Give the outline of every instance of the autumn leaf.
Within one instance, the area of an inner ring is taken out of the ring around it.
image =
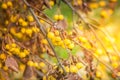
[[[18,65],[16,61],[13,57],[7,57],[6,62],[5,60],[5,65],[9,68],[16,72],[20,71],[18,69]]]
[[[28,66],[27,65],[23,75],[24,79],[25,80],[27,80],[33,77],[34,76],[34,72],[33,67]]]

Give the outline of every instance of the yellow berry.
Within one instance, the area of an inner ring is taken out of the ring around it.
[[[7,71],[8,69],[8,67],[7,66],[3,66],[3,70]]]
[[[55,14],[57,15],[54,15],[54,19],[57,20],[59,20],[59,15]]]
[[[113,64],[112,62],[112,67],[115,68],[116,68],[120,65],[116,62],[114,62]]]
[[[18,55],[16,54],[20,54],[20,48],[16,48],[15,47],[14,54]]]
[[[58,19],[61,20],[65,19],[64,18],[64,16],[60,14],[59,16],[58,14]]]
[[[45,68],[45,63],[44,62],[40,62],[39,65],[39,66],[43,68],[44,66]]]
[[[66,72],[70,72],[70,69],[67,65],[65,68]]]
[[[5,22],[5,25],[8,25],[9,23],[9,21],[7,19]]]
[[[45,23],[45,21],[41,19],[39,20],[41,23]]]
[[[6,60],[4,59],[6,59],[6,55],[3,53],[1,54],[0,55],[0,59]]]
[[[21,52],[18,54],[20,58],[25,58],[26,56],[27,55],[23,52]]]
[[[16,34],[16,30],[15,27],[11,27],[10,29],[10,33],[15,34]]]
[[[26,32],[26,29],[25,28],[21,28],[21,33],[25,34],[24,33]]]
[[[41,43],[45,44],[49,44],[48,43],[46,39],[42,39],[41,42]]]
[[[42,80],[47,80],[47,77],[45,76],[44,75]]]
[[[23,18],[19,18],[18,20],[19,24],[22,24],[23,20],[24,22]]]
[[[50,6],[54,6],[54,1],[50,0],[49,2]]]
[[[52,75],[50,76],[48,76],[48,80],[56,80]]]
[[[38,67],[38,63],[36,62],[34,62],[34,67]]]
[[[18,46],[14,43],[13,44],[12,42],[11,47],[15,47],[14,48]]]
[[[58,35],[60,34],[58,30],[55,30],[54,32],[56,36],[60,36]]]
[[[27,18],[29,22],[35,21],[34,20],[33,16],[29,15],[28,14]]]
[[[70,49],[73,49],[74,48],[74,44],[72,43],[68,45],[69,50]]]
[[[8,51],[10,48],[11,48],[9,44],[6,44],[5,47]]]
[[[55,36],[53,32],[48,32],[47,37],[51,39],[55,37],[53,36]]]
[[[102,10],[100,14],[102,17],[107,18],[108,16],[107,12],[104,10]]]
[[[11,1],[8,1],[7,4],[8,7],[12,7],[13,5]]]
[[[99,2],[99,4],[102,8],[103,7],[106,5],[106,2],[102,0],[102,1]]]
[[[119,73],[118,71],[117,76],[120,76],[120,72]]]
[[[14,23],[15,22],[17,21],[17,16],[13,16],[13,14],[10,18],[10,21]]]
[[[96,77],[101,78],[99,77],[103,77],[102,76],[101,72],[97,71],[96,72]]]
[[[24,52],[26,55],[30,54],[30,51],[25,49],[24,48]]]
[[[19,67],[21,71],[24,71],[25,69],[25,65],[24,64],[20,64]]]
[[[79,62],[79,63],[76,64],[76,66],[79,70],[80,69],[83,67],[83,64]]]
[[[65,39],[64,42],[67,46],[68,45],[72,43],[71,42],[69,39]]]
[[[55,41],[61,41],[61,37],[57,36],[55,37]]]
[[[98,4],[95,2],[93,2],[89,4],[89,7],[93,9],[98,8]]]
[[[77,0],[78,5],[82,5],[82,0]]]
[[[73,65],[71,65],[70,68],[70,72],[73,73],[77,73],[78,71],[77,67]]]
[[[6,3],[2,3],[1,8],[3,9],[7,9],[8,8]]]
[[[29,66],[34,66],[34,65],[33,61],[28,61],[27,64]]]
[[[32,33],[32,29],[28,28],[27,30],[26,28],[26,34],[28,34],[31,38],[33,31]]]
[[[22,21],[21,25],[24,27],[28,26],[28,22],[24,21]]]
[[[24,36],[23,35],[20,31],[19,33],[16,33],[15,36],[20,39]]]
[[[82,42],[87,42],[87,39],[84,37],[80,37],[82,36],[78,37],[78,39]]]

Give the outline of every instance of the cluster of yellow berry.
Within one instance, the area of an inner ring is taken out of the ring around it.
[[[74,41],[73,43],[70,39],[66,38],[62,40],[60,36],[60,32],[57,30],[53,31],[55,32],[49,31],[51,32],[48,32],[47,36],[50,40],[51,38],[52,43],[57,46],[61,46],[62,48],[66,48],[65,47],[69,49],[73,49],[74,47]]]
[[[0,68],[1,68],[6,71],[8,70],[8,68],[7,65],[6,67],[4,63],[7,57],[7,55],[6,54],[2,52],[1,54],[0,52]]]
[[[30,59],[27,63],[28,66],[38,68],[36,69],[40,69],[44,74],[47,70],[47,68],[45,71],[46,65],[44,62],[36,62],[31,60]]]
[[[22,28],[18,31],[20,32],[16,32],[16,30],[17,28],[13,26],[13,27],[10,28],[10,33],[13,33],[11,34],[20,39],[22,38],[25,39],[23,38],[27,36],[32,37],[33,33],[38,33],[39,32],[39,28],[33,26],[33,27],[28,28],[20,27]]]
[[[21,58],[25,58],[26,56],[30,54],[29,50],[25,49],[22,50],[21,48],[14,43],[10,43],[12,44],[6,44],[5,48],[8,52],[9,55],[16,55]]]
[[[7,1],[7,2],[2,3],[1,8],[4,9],[12,8],[13,6],[12,2],[11,1]]]
[[[71,73],[76,73],[83,67],[85,66],[81,63],[79,62],[74,65],[66,66],[65,67],[66,72]]]
[[[54,20],[58,20],[57,21],[59,20],[63,20],[64,18],[65,17],[61,14],[58,15],[57,13],[55,16],[54,14]]]
[[[109,2],[105,0],[100,0],[98,3],[97,0],[93,0],[95,1],[91,1],[89,4],[89,6],[92,10],[93,9],[100,7],[104,7],[107,6]],[[118,1],[116,0],[109,0],[109,1],[114,3]]]

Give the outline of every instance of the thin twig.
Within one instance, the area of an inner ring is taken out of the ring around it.
[[[60,61],[59,57],[57,55],[53,45],[50,40],[46,35],[46,31],[45,30],[40,23],[39,20],[35,14],[35,13],[31,7],[30,7],[29,3],[25,0],[23,0],[26,5],[33,16],[37,23],[44,37],[45,35],[46,39],[48,42],[52,50],[53,51],[56,58],[60,67],[61,67],[65,75],[66,73],[66,72],[61,62]]]

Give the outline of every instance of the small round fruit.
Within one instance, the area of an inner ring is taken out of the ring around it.
[[[77,67],[73,65],[71,65],[70,68],[70,72],[73,73],[77,73],[78,71]]]
[[[68,45],[69,50],[70,49],[73,49],[74,48],[74,44],[72,43]]]
[[[33,22],[34,20],[33,16],[29,15],[28,14],[27,18],[29,22]]]
[[[8,7],[12,7],[13,5],[11,1],[8,1],[7,4]]]
[[[44,66],[45,68],[45,63],[44,62],[40,62],[39,65],[39,66],[43,68]]]
[[[83,64],[79,62],[76,64],[76,66],[79,70],[80,69],[83,67]]]
[[[28,22],[24,21],[22,21],[21,25],[24,27],[28,26]]]
[[[64,18],[64,16],[60,14],[58,17],[59,20],[63,20]]]
[[[28,61],[27,64],[29,66],[34,66],[34,65],[33,61]]]
[[[55,36],[53,32],[48,32],[47,37],[51,39],[55,37],[53,36]]]
[[[59,20],[59,15],[55,14],[57,15],[54,15],[54,19],[57,20]]]
[[[8,8],[6,3],[2,3],[1,8],[3,9],[7,9]]]
[[[54,1],[50,0],[49,2],[50,6],[54,6]]]

